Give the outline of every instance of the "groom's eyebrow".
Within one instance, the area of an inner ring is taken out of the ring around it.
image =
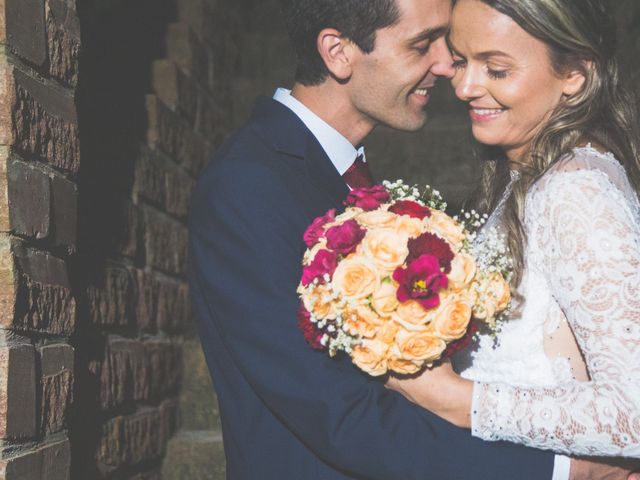
[[[445,35],[448,30],[448,26],[440,26],[438,27],[430,28],[423,31],[414,36],[407,41],[411,45],[418,43],[425,40],[433,41],[434,40]]]

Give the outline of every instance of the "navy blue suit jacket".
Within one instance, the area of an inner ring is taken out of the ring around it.
[[[349,190],[312,134],[290,110],[272,99],[260,98],[249,121],[226,142],[202,174],[192,201],[190,220],[190,278],[194,309],[203,346],[220,404],[228,478],[269,480],[398,479],[493,479],[545,480],[552,478],[553,454],[510,444],[483,442],[411,403],[353,367],[348,358],[334,359],[309,348],[296,324],[298,302],[296,289],[301,273],[301,258],[304,251],[303,232],[315,217],[341,205]]]

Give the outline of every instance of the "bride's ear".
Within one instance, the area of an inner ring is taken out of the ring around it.
[[[580,92],[584,86],[586,79],[586,74],[593,66],[591,61],[583,62],[582,68],[573,69],[565,74],[565,84],[563,90],[563,94],[568,97],[570,97]]]
[[[330,73],[339,81],[345,81],[349,79],[352,73],[352,43],[347,39],[337,30],[330,28],[326,28],[321,31],[317,38],[317,48],[320,55]]]

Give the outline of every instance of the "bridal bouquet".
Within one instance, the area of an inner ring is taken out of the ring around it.
[[[493,326],[497,316],[508,308],[510,297],[508,280],[509,261],[499,243],[481,252],[473,246],[474,232],[484,221],[475,211],[453,218],[444,213],[445,204],[437,191],[428,187],[422,191],[399,181],[351,191],[345,202],[346,211],[338,216],[334,208],[315,220],[303,235],[308,248],[303,259],[303,272],[298,291],[301,301],[298,323],[310,345],[333,356],[340,351],[347,353],[359,368],[374,377],[386,373],[411,374],[449,355],[473,334],[472,318]]]

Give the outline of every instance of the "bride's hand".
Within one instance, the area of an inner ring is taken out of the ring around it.
[[[390,375],[385,386],[400,393],[411,401],[460,427],[471,428],[471,409],[473,390],[473,383],[457,375],[453,370],[449,362],[445,362],[440,365],[431,369],[427,369],[416,377],[399,379]]]

